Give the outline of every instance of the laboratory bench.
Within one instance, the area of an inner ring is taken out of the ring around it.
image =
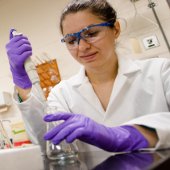
[[[71,162],[63,164],[56,161],[50,161],[45,157],[41,156],[40,148],[37,146],[31,146],[31,147],[12,149],[4,150],[0,150],[0,169],[5,170],[166,170],[170,169],[170,150],[153,151],[145,152],[122,153],[116,154],[103,151],[83,152],[78,153],[78,157]]]

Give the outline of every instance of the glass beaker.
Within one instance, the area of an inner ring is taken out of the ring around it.
[[[71,164],[66,164],[63,166],[59,165],[61,164],[56,164],[56,162],[52,161],[53,162],[50,161],[48,165],[48,170],[88,170],[87,165],[79,159],[76,159],[78,160]]]
[[[75,141],[72,143],[68,143],[64,140],[57,145],[54,145],[51,141],[47,141],[46,144],[46,151],[47,157],[48,159],[57,161],[58,164],[62,164],[64,165],[68,163],[73,163],[78,160],[77,159],[78,148]],[[56,122],[48,122],[47,125],[47,131],[48,131],[52,128],[60,124],[62,122],[60,121]],[[57,109],[55,106],[47,106],[46,111],[47,114],[51,113],[55,113]]]

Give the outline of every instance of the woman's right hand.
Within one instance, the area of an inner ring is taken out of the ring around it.
[[[6,49],[10,66],[10,69],[12,73],[13,79],[14,84],[20,88],[23,89],[30,89],[32,86],[32,84],[25,70],[24,65],[25,61],[32,55],[32,48],[30,43],[27,37],[26,37],[21,34],[22,35],[13,36],[13,31],[15,31],[16,30],[12,29],[10,31],[10,40],[6,46]]]

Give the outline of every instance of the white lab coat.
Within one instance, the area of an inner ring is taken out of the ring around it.
[[[165,58],[156,58],[141,60],[134,60],[122,57],[119,60],[119,65],[118,74],[115,81],[110,99],[106,111],[104,110],[91,85],[88,79],[85,75],[85,69],[81,68],[80,72],[76,75],[67,80],[63,80],[56,86],[52,90],[48,98],[49,105],[58,107],[58,111],[77,113],[83,114],[93,119],[98,122],[110,127],[117,126],[124,124],[133,124],[144,125],[156,129],[159,139],[158,143],[154,149],[166,148],[170,147],[170,60]],[[37,131],[44,124],[38,120],[41,116],[37,118],[38,113],[42,112],[41,106],[38,103],[34,93],[28,100],[22,103],[18,104],[21,111],[29,133],[34,139],[33,131]],[[82,151],[85,145],[82,145]]]

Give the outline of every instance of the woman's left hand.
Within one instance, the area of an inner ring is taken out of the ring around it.
[[[51,140],[54,144],[58,144],[64,139],[69,143],[73,142],[76,139],[78,139],[89,144],[93,145],[105,150],[113,152],[120,151],[130,151],[148,147],[148,143],[147,141],[144,137],[135,127],[131,126],[126,126],[112,127],[114,128],[103,126],[105,125],[100,124],[85,116],[80,114],[66,113],[62,113],[58,113],[50,114],[45,116],[44,119],[47,122],[58,121],[63,120],[65,121],[52,129],[44,135],[44,139],[47,140]]]

